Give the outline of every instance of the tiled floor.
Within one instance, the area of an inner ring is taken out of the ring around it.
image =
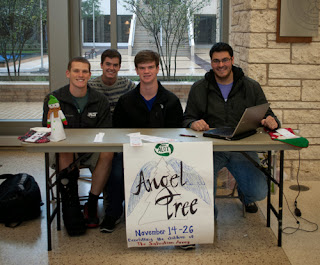
[[[236,199],[217,199],[217,204],[219,211],[215,241],[214,245],[198,245],[195,250],[185,251],[175,247],[143,248],[127,248],[126,243],[125,223],[123,221],[112,234],[101,234],[98,229],[88,230],[85,235],[78,237],[69,237],[63,227],[61,231],[55,231],[56,223],[52,223],[53,235],[53,251],[47,252],[45,209],[43,205],[41,218],[24,223],[15,229],[7,228],[0,223],[0,264],[12,265],[25,264],[172,264],[289,264],[297,265],[302,264],[319,264],[320,253],[319,232],[305,232],[300,230],[291,235],[283,234],[283,248],[277,247],[277,239],[273,232],[277,229],[272,217],[272,229],[266,227],[266,221],[264,215],[266,201],[259,203],[260,211],[256,214],[247,214],[246,219],[242,215],[241,203]],[[22,151],[8,151],[0,150],[0,174],[25,172],[34,176],[38,182],[42,192],[42,198],[45,199],[43,154],[28,154]],[[319,222],[320,214],[318,210],[320,206],[319,182],[307,182],[302,184],[307,185],[311,189],[301,193],[298,199],[298,205],[302,213],[302,217],[314,222]],[[285,181],[285,194],[291,208],[297,193],[288,188],[295,182]],[[285,204],[284,209],[284,220],[283,227],[291,226],[298,227]],[[299,218],[301,229],[310,230],[315,227]],[[88,184],[81,182],[80,194],[86,194],[89,188]],[[99,210],[102,216],[102,202],[100,201]]]
[[[43,102],[0,102],[0,120],[3,119],[42,119],[43,106]]]

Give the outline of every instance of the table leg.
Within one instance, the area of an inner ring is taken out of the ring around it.
[[[280,152],[280,167],[279,186],[279,203],[278,222],[278,246],[281,247],[282,245],[282,227],[283,209],[283,177],[284,159],[284,152],[282,149]]]
[[[48,251],[50,251],[52,250],[51,239],[51,219],[50,204],[51,206],[50,197],[50,189],[51,189],[50,185],[49,166],[49,153],[45,153],[45,166],[46,184],[46,202],[47,228],[47,237]]]
[[[271,179],[269,178],[267,178],[268,189],[267,202],[267,227],[270,227],[271,215],[270,216],[271,209],[270,204],[271,206]],[[268,171],[271,172],[271,161],[273,157],[271,155],[271,151],[268,151]]]
[[[60,206],[60,191],[58,175],[59,171],[59,153],[57,153],[55,154],[56,164],[56,200],[57,218],[57,230],[60,231],[61,229],[61,215]]]

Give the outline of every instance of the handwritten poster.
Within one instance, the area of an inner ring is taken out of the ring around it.
[[[176,245],[199,244],[213,243],[214,229],[213,174],[213,163],[212,142],[197,142],[187,143],[173,142],[171,143],[145,143],[141,146],[124,145],[124,161],[126,216],[126,227],[128,247],[150,247]]]

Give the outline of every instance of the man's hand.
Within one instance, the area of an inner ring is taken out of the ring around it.
[[[192,123],[190,128],[196,131],[204,131],[209,130],[209,125],[202,119],[200,120],[199,120],[192,122]]]
[[[271,116],[267,116],[267,118],[262,120],[261,123],[263,126],[268,128],[272,130],[276,129],[278,126],[278,124],[275,119]]]

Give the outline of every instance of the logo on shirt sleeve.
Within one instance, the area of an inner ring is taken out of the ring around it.
[[[98,113],[99,112],[88,112],[87,117],[90,118],[96,118],[96,117]]]

